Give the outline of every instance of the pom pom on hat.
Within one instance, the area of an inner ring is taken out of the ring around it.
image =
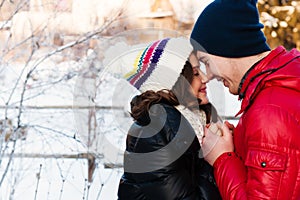
[[[259,14],[256,6],[257,0],[215,0],[206,7],[197,19],[191,34],[191,43],[195,50],[205,51],[207,53],[219,56],[236,58],[249,56],[261,53],[270,50],[270,49],[266,42],[266,39],[262,31],[263,26],[259,21]]]
[[[137,48],[130,54],[136,54],[134,61],[131,66],[131,70],[124,75],[128,82],[140,91],[144,92],[148,90],[152,90],[157,91],[163,89],[172,89],[172,88],[180,75],[185,63],[193,49],[188,39],[181,37],[176,38],[166,38],[153,42],[149,45]]]

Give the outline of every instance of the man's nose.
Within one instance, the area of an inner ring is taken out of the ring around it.
[[[201,81],[202,83],[206,83],[210,80],[209,79],[205,73],[201,72],[200,75],[201,73]]]

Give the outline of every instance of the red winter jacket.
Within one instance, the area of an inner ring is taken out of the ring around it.
[[[278,47],[249,71],[244,80],[240,93],[243,98],[241,109],[239,113],[243,113],[237,126],[234,131],[234,138],[235,152],[225,153],[220,156],[214,164],[214,171],[216,180],[223,199],[236,199],[241,200],[248,199],[255,200],[257,199],[300,200],[300,52],[295,50],[287,51],[282,47]]]

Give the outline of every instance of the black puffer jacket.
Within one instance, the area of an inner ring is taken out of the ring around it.
[[[179,199],[190,200],[207,199],[216,200],[221,199],[213,177],[213,169],[207,162],[199,158],[199,154],[200,146],[192,127],[176,108],[163,104],[157,104],[151,108],[150,116],[151,123],[143,126],[135,122],[129,130],[126,143],[126,151],[124,155],[124,173],[120,181],[118,193],[119,200],[172,200]]]

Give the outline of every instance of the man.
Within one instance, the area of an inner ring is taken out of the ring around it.
[[[220,137],[207,130],[202,147],[205,159],[214,167],[214,173],[216,181],[223,199],[300,199],[300,60],[300,53],[295,49],[288,51],[282,46],[270,50],[262,31],[263,25],[259,23],[259,16],[255,0],[216,0],[205,8],[198,18],[191,35],[191,42],[197,52],[197,58],[206,65],[207,75],[210,80],[215,78],[223,82],[232,94],[237,95],[242,102],[240,111],[237,115],[242,114],[238,124],[232,134],[226,126],[219,126],[224,135]]]

